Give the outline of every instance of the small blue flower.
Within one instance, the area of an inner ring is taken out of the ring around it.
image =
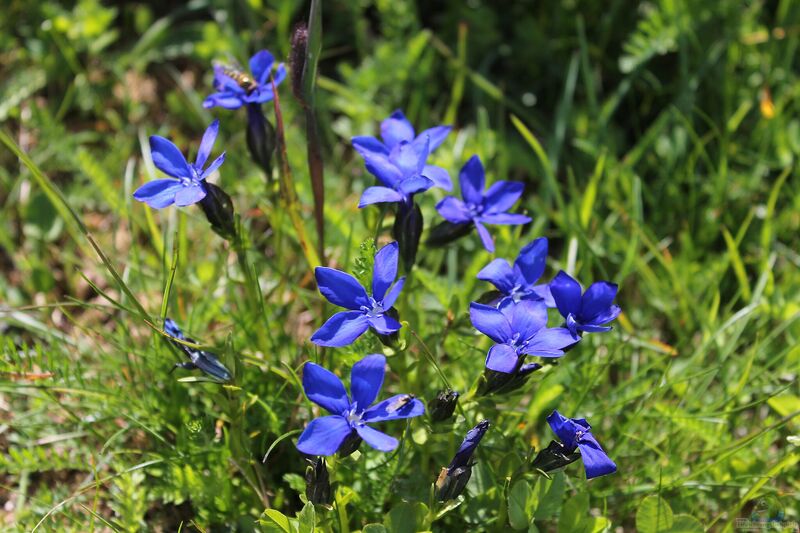
[[[526,355],[550,358],[557,358],[564,355],[563,349],[576,342],[567,328],[547,328],[547,309],[544,303],[538,301],[524,300],[516,304],[509,305],[501,309],[473,302],[470,306],[470,315],[473,326],[497,343],[489,350],[486,360],[486,368],[497,372],[510,373],[520,370]]]
[[[249,63],[251,75],[218,65],[214,66],[214,87],[218,92],[213,93],[206,98],[203,103],[203,108],[211,108],[217,106],[232,110],[237,109],[247,104],[261,104],[274,99],[272,84],[269,80],[273,70],[274,57],[268,50],[261,50],[251,57]],[[277,66],[273,79],[276,86],[286,78],[286,68],[282,63]]]
[[[351,371],[351,398],[347,395],[344,385],[336,375],[320,366],[309,362],[305,364],[303,372],[303,387],[308,399],[327,410],[331,415],[318,418],[311,421],[299,438],[297,448],[305,454],[326,456],[336,453],[345,441],[352,439],[362,439],[375,449],[386,452],[394,450],[399,443],[396,439],[372,428],[367,424],[419,416],[425,412],[423,403],[407,394],[397,395],[373,405],[381,389],[384,379],[386,361],[384,355],[375,354],[367,356],[355,364]]]
[[[392,286],[397,274],[399,249],[397,242],[392,242],[379,250],[375,255],[372,286],[372,295],[368,296],[366,291],[352,275],[327,267],[316,267],[315,274],[320,292],[328,301],[349,310],[334,314],[323,326],[312,335],[311,341],[318,345],[324,346],[339,347],[348,345],[371,327],[381,335],[388,335],[397,331],[402,327],[399,322],[387,314],[394,304],[403,288],[405,277],[402,277]]]
[[[490,234],[483,224],[507,224],[512,225],[529,223],[531,219],[525,215],[506,213],[518,201],[524,189],[524,184],[517,182],[503,181],[495,182],[484,194],[485,180],[485,172],[479,157],[475,155],[470,158],[460,171],[459,177],[463,201],[451,196],[445,198],[438,203],[436,207],[441,216],[453,224],[465,224],[474,223],[484,247],[490,252],[494,252],[494,243]]]
[[[604,325],[614,320],[621,312],[620,306],[612,304],[618,289],[616,284],[605,281],[594,282],[581,296],[581,286],[577,281],[561,270],[558,275],[550,282],[550,289],[557,308],[566,321],[566,326],[575,338],[578,338],[578,332],[604,332],[609,331],[613,328]]]
[[[150,142],[153,164],[173,179],[157,179],[143,185],[136,190],[133,195],[136,200],[147,203],[150,207],[159,209],[174,204],[180,207],[187,206],[201,201],[207,193],[204,181],[210,175],[224,162],[225,156],[224,152],[219,156],[205,169],[204,168],[219,131],[219,121],[215,120],[209,125],[202,138],[195,163],[190,165],[179,149],[170,141],[160,136],[150,136]]]
[[[432,152],[441,145],[451,130],[452,126],[438,126],[427,129],[416,136],[413,125],[408,121],[401,110],[395,110],[390,117],[381,122],[381,135],[383,142],[372,136],[359,136],[352,139],[353,146],[363,157],[371,154],[388,156],[393,148],[404,142],[419,145],[429,142],[429,152]]]
[[[578,448],[584,464],[587,479],[589,479],[616,472],[617,466],[608,456],[591,433],[591,427],[585,419],[568,419],[556,411],[546,418],[553,432],[558,436],[565,448],[565,454],[573,453]]]
[[[504,295],[497,305],[502,306],[524,300],[544,301],[548,307],[556,307],[554,302],[548,284],[535,284],[544,272],[548,248],[548,239],[543,237],[535,240],[522,248],[512,268],[506,260],[499,258],[492,261],[477,274],[477,278],[491,283]]]

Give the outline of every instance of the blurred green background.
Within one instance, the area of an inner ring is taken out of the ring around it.
[[[358,196],[372,181],[348,143],[353,135],[377,133],[378,122],[400,107],[419,129],[446,122],[456,128],[433,160],[453,176],[473,152],[485,161],[488,178],[525,181],[523,207],[535,220],[520,232],[497,227],[498,257],[514,258],[520,246],[543,234],[551,239],[548,278],[564,267],[585,283],[604,278],[620,283],[619,302],[625,312],[611,334],[587,339],[559,365],[512,398],[469,398],[452,429],[430,431],[422,421],[410,425],[407,453],[385,457],[371,451],[336,465],[336,510],[317,510],[318,528],[345,532],[381,522],[389,531],[578,530],[675,531],[733,528],[738,516],[800,520],[798,427],[800,350],[800,222],[799,3],[790,1],[684,0],[587,2],[325,0],[316,107],[324,146],[327,198],[327,255],[332,265],[365,276],[379,209],[357,210]],[[205,110],[200,103],[211,89],[213,61],[246,63],[252,53],[266,47],[284,62],[293,26],[307,16],[309,4],[295,1],[75,2],[9,0],[0,19],[0,127],[31,159],[26,165],[9,150],[0,150],[0,522],[10,530],[268,530],[284,530],[263,511],[267,506],[293,517],[301,508],[303,462],[291,441],[312,416],[297,379],[302,361],[323,358],[344,377],[353,361],[381,347],[372,338],[324,355],[307,340],[327,315],[278,194],[251,162],[245,146],[245,111]],[[486,341],[471,336],[467,304],[488,288],[473,277],[491,258],[471,237],[445,250],[426,251],[400,306],[408,349],[390,359],[392,393],[408,387],[428,399],[441,387],[425,358],[428,349],[462,393],[471,389],[482,367]],[[232,196],[249,238],[247,255],[260,286],[250,287],[227,244],[211,232],[198,208],[152,210],[132,200],[131,191],[155,176],[146,137],[164,134],[193,157],[205,126],[215,117],[223,123],[214,153],[229,153],[216,182]],[[569,416],[586,416],[620,472],[587,484],[577,464],[553,479],[507,479],[529,451],[552,438],[543,418],[555,407]],[[215,346],[237,373],[236,387],[227,389],[166,374],[178,355],[148,327],[166,310],[194,337]],[[431,522],[426,491],[470,424],[483,416],[493,419],[464,503]],[[281,93],[289,158],[309,235],[314,236],[301,109],[284,82]],[[91,234],[91,241],[37,177],[58,188]],[[422,201],[428,226],[435,222],[436,190]]]

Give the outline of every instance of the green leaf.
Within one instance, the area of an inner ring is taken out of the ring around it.
[[[566,533],[591,531],[589,520],[589,497],[587,493],[582,493],[567,499],[561,511],[558,523],[558,531]]]
[[[263,515],[259,520],[259,524],[266,526],[266,531],[270,532],[295,533],[295,530],[290,521],[289,518],[282,513],[274,509],[269,509],[264,511]]]
[[[562,505],[563,496],[565,489],[565,477],[563,472],[557,472],[550,480],[540,476],[537,482],[534,493],[534,506],[535,510],[534,515],[534,519],[547,519],[555,517]]]
[[[384,518],[384,525],[390,533],[414,533],[424,530],[424,522],[428,512],[427,506],[421,503],[408,503],[404,502],[394,507]]]
[[[673,513],[668,503],[663,499],[656,495],[652,495],[643,499],[639,506],[636,516],[636,523],[637,531],[641,533],[655,533],[665,531],[669,531],[673,524]]]
[[[386,533],[387,529],[381,524],[368,524],[362,529],[362,533]]]
[[[673,524],[670,533],[702,533],[705,529],[701,523],[695,518],[686,514],[679,514],[674,516]]]
[[[508,499],[508,517],[511,527],[517,530],[523,530],[528,527],[533,503],[533,492],[528,482],[524,480],[520,480],[515,483],[509,492]]]
[[[301,511],[299,512],[297,516],[299,524],[299,533],[314,533],[316,520],[314,506],[312,502],[307,502]]]

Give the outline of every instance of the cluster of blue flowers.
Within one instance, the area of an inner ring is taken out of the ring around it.
[[[328,267],[316,267],[315,274],[319,292],[331,303],[345,309],[332,315],[311,337],[311,342],[324,347],[346,347],[370,329],[382,340],[403,328],[395,306],[407,278],[397,276],[401,259],[409,270],[413,265],[422,228],[422,217],[414,196],[435,187],[450,191],[454,186],[446,169],[428,164],[429,155],[445,141],[452,127],[439,125],[418,133],[399,109],[380,124],[381,138],[363,136],[352,139],[353,146],[379,184],[364,190],[358,207],[381,203],[397,204],[395,240],[377,251],[369,291],[350,274]],[[513,265],[504,259],[494,259],[476,275],[497,289],[470,305],[469,314],[474,327],[494,342],[486,355],[482,393],[507,392],[523,385],[530,374],[543,366],[540,362],[530,362],[528,358],[558,359],[580,342],[584,334],[607,331],[621,309],[613,303],[618,286],[604,281],[593,283],[583,294],[579,283],[562,270],[548,283],[542,283],[548,249],[547,238],[539,238],[522,248]],[[376,403],[388,368],[385,356],[372,353],[353,365],[350,376],[350,395],[336,374],[310,361],[304,365],[302,383],[307,398],[330,413],[311,421],[298,439],[297,448],[309,456],[349,455],[364,442],[383,453],[396,449],[398,440],[371,426],[377,423],[424,415],[426,406],[412,394],[398,394]],[[485,250],[494,252],[494,241],[485,225],[499,224],[522,225],[531,221],[527,215],[509,212],[523,194],[524,184],[499,180],[487,188],[485,170],[478,156],[470,157],[459,172],[461,198],[446,196],[435,207],[444,220],[433,232],[438,245],[467,234],[474,227]],[[173,143],[159,135],[149,138],[154,165],[169,177],[143,184],[133,196],[156,210],[174,204],[180,207],[200,203],[216,230],[220,223],[214,218],[219,211],[217,187],[205,182],[225,162],[224,152],[207,165],[220,129],[217,119],[210,124],[202,138],[195,161],[191,164]],[[283,64],[274,67],[274,57],[265,50],[251,57],[249,73],[220,66],[214,67],[215,92],[207,97],[203,107],[248,108],[248,144],[266,132],[260,105],[274,98],[274,87],[287,76]],[[547,420],[560,442],[554,441],[531,462],[533,467],[546,473],[582,458],[588,479],[617,470],[596,440],[586,419],[569,419],[554,411]],[[490,425],[485,419],[470,430],[449,466],[444,468],[434,485],[441,501],[458,497],[471,476],[471,457]],[[198,368],[219,381],[230,381],[231,374],[212,353],[192,349],[177,324],[167,319],[165,329],[173,344],[190,359],[175,366],[187,369]],[[452,417],[459,394],[449,391],[439,395],[432,422]],[[316,458],[312,471],[314,479],[327,479],[324,460]],[[269,154],[249,146],[256,162],[268,169]],[[554,327],[547,326],[550,308],[558,311],[560,323]],[[324,487],[313,494],[330,494]]]

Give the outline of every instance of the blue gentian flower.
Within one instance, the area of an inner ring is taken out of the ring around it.
[[[605,281],[594,282],[581,296],[581,286],[576,280],[561,270],[558,275],[550,282],[550,289],[556,306],[566,322],[566,326],[575,338],[579,337],[578,332],[604,332],[609,331],[613,328],[604,325],[614,320],[621,312],[620,306],[612,304],[618,289],[616,284]]]
[[[550,358],[557,358],[564,355],[563,349],[575,343],[570,331],[565,328],[547,328],[547,309],[544,303],[539,301],[524,300],[519,303],[507,306],[501,309],[473,302],[470,306],[470,315],[473,326],[497,343],[489,350],[486,360],[486,368],[497,372],[512,373],[520,369],[526,355]]]
[[[372,136],[359,136],[352,139],[353,146],[362,156],[373,155],[379,155],[388,156],[393,148],[403,143],[409,143],[419,145],[429,143],[428,150],[432,152],[441,145],[451,130],[452,126],[438,126],[430,128],[416,135],[413,125],[407,119],[399,108],[393,112],[390,116],[381,123],[381,135],[383,142]]]
[[[377,178],[384,185],[368,187],[363,193],[359,204],[360,208],[377,203],[401,203],[405,205],[410,205],[413,195],[425,191],[434,186],[437,186],[451,191],[452,185],[449,176],[443,168],[426,164],[430,146],[429,137],[425,137],[422,142],[407,142],[403,141],[394,146],[388,154],[364,153],[364,159],[367,170]]]
[[[499,181],[494,184],[484,193],[485,181],[485,172],[482,164],[478,156],[474,154],[461,169],[459,176],[463,201],[451,196],[445,198],[438,203],[436,207],[441,216],[450,222],[456,225],[474,223],[485,249],[490,252],[494,252],[494,242],[488,231],[483,224],[508,224],[512,225],[529,223],[531,219],[524,215],[505,212],[512,207],[519,199],[524,189],[524,184],[517,182]]]
[[[589,479],[616,472],[617,466],[608,456],[591,433],[591,427],[585,419],[568,419],[556,411],[546,418],[553,432],[558,436],[565,448],[565,453],[569,454],[578,449],[584,464],[587,479]]]
[[[150,141],[153,163],[159,169],[173,179],[157,179],[143,185],[136,190],[133,195],[136,200],[147,203],[150,207],[159,209],[174,204],[181,207],[190,205],[200,201],[208,194],[204,181],[210,175],[224,162],[225,156],[224,152],[213,161],[208,168],[204,168],[219,131],[219,120],[214,120],[204,132],[195,163],[191,165],[176,146],[166,138],[159,136],[151,136]]]
[[[297,448],[305,454],[326,456],[336,453],[345,442],[354,439],[362,439],[373,448],[386,452],[394,450],[398,444],[398,440],[368,426],[373,423],[419,416],[425,412],[423,403],[409,394],[396,395],[373,405],[383,384],[386,361],[384,355],[374,354],[367,356],[355,364],[351,371],[351,397],[347,395],[344,385],[337,376],[319,365],[309,362],[304,365],[303,376],[303,387],[308,399],[327,410],[331,415],[318,418],[311,421],[299,438]]]
[[[274,57],[268,50],[261,50],[251,57],[249,63],[251,74],[218,65],[214,66],[214,87],[218,92],[213,93],[204,100],[203,107],[210,108],[217,106],[227,109],[237,109],[248,104],[261,104],[272,100],[274,96],[270,76],[273,71]],[[281,63],[276,67],[273,79],[276,86],[286,78],[286,67]]]
[[[394,333],[402,327],[399,322],[387,314],[397,299],[403,287],[405,276],[392,285],[397,274],[399,246],[395,241],[381,248],[375,255],[372,286],[372,295],[368,296],[366,291],[354,277],[349,274],[327,267],[316,267],[315,274],[320,293],[329,301],[348,310],[334,314],[323,326],[312,335],[311,341],[322,346],[341,347],[349,344],[371,327],[380,334],[387,335]]]
[[[548,238],[542,237],[531,242],[522,249],[514,263],[513,267],[504,259],[499,258],[492,261],[477,274],[477,278],[492,283],[503,295],[497,305],[502,306],[524,300],[531,300],[544,301],[548,307],[556,307],[554,302],[548,284],[536,284],[544,272],[548,248]]]

